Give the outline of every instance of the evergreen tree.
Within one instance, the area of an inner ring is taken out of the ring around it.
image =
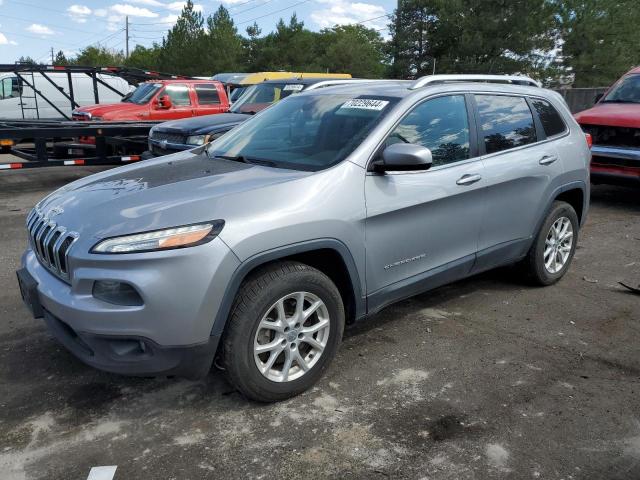
[[[69,65],[70,63],[69,61],[62,50],[58,51],[54,59],[53,65]]]
[[[585,87],[608,86],[632,67],[640,63],[640,27],[640,11],[637,0],[563,0],[557,2],[561,20],[561,30],[563,41],[561,63],[568,75],[573,78],[573,87]]]
[[[187,1],[175,25],[167,32],[167,37],[163,39],[159,60],[159,65],[161,70],[168,72],[186,75],[201,75],[203,70],[202,57],[204,47],[203,42],[205,33],[203,29],[204,21],[202,14],[194,9],[194,5],[192,0]]]
[[[556,46],[557,12],[555,4],[550,0],[400,0],[389,27],[393,37],[390,48],[394,58],[391,71],[394,76],[418,76],[431,73],[435,62],[436,73],[531,73],[544,71],[550,60],[549,52]]]
[[[323,30],[318,43],[324,44],[324,52],[321,58],[323,70],[336,73],[351,73],[353,77],[368,78],[381,78],[385,72],[384,41],[378,32],[360,25],[345,25]]]
[[[257,24],[254,20],[254,23],[245,29],[248,37],[243,43],[244,49],[244,64],[247,71],[256,71],[259,59],[259,55],[265,41],[259,37],[262,31]]]
[[[215,13],[207,18],[207,31],[204,40],[203,73],[207,75],[224,72],[235,72],[243,69],[243,42],[227,9],[221,5]]]

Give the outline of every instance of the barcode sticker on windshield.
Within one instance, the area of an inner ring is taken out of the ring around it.
[[[343,104],[340,108],[351,109],[359,109],[380,111],[389,103],[388,101],[375,99],[353,99],[348,101]]]
[[[303,85],[301,84],[287,84],[289,85],[285,85],[283,89],[285,91],[300,91],[303,89]]]

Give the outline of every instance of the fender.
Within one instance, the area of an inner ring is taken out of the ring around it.
[[[366,301],[362,294],[363,288],[358,270],[355,262],[348,247],[342,241],[332,238],[321,238],[288,245],[258,253],[250,257],[241,263],[235,271],[227,285],[222,302],[215,318],[211,332],[211,336],[220,336],[225,328],[231,308],[237,292],[244,278],[255,268],[263,264],[293,255],[321,249],[329,249],[337,252],[341,257],[347,268],[355,300],[355,309],[356,319],[364,316],[366,312]]]
[[[531,242],[532,242],[543,223],[546,218],[546,215],[549,211],[554,200],[562,193],[570,190],[577,189],[582,190],[583,196],[583,213],[580,222],[580,226],[584,225],[588,211],[588,206],[589,200],[586,185],[584,181],[574,181],[567,184],[562,185],[556,188],[551,194],[544,208],[540,213],[539,218],[534,229],[531,237],[530,238]]]

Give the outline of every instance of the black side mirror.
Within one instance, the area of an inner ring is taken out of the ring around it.
[[[420,145],[405,143],[397,143],[386,147],[382,153],[382,159],[374,162],[374,169],[381,172],[388,171],[405,171],[426,170],[430,168],[432,164],[432,152],[427,148]]]
[[[594,103],[598,103],[604,96],[604,93],[599,93],[595,96]]]

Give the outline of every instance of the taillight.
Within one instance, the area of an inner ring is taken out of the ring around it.
[[[587,133],[585,133],[585,135],[588,147],[591,149],[593,145],[593,138],[591,134]]]

